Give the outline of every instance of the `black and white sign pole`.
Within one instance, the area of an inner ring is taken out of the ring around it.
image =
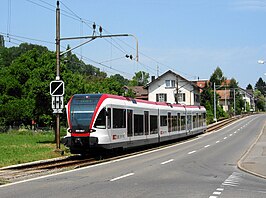
[[[60,79],[60,16],[59,1],[57,1],[56,16],[56,80],[59,81]],[[55,134],[56,144],[56,150],[60,150],[60,114],[58,111],[56,114],[56,130]],[[53,95],[52,97],[54,97]],[[63,99],[63,96],[62,97]]]

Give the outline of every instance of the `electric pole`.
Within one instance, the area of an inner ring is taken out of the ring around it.
[[[60,80],[60,16],[59,1],[57,1],[56,16],[56,80]],[[56,113],[56,136],[55,134],[56,140],[56,150],[60,150],[60,114],[58,113]]]

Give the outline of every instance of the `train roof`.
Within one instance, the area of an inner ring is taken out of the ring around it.
[[[102,100],[104,100],[108,98],[113,99],[128,101],[130,101],[135,104],[139,103],[150,104],[162,106],[179,107],[181,107],[189,109],[194,108],[201,109],[205,109],[205,107],[203,106],[188,105],[178,104],[174,104],[163,102],[156,102],[144,100],[131,98],[129,97],[115,95],[109,94],[75,94],[74,96],[73,94],[73,98],[88,98],[92,97],[94,98],[98,98]]]

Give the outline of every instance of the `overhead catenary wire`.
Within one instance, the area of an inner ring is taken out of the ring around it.
[[[89,20],[85,19],[84,19],[79,16],[72,10],[62,1],[60,1],[62,5],[63,5],[65,9],[61,9],[62,13],[61,14],[76,21],[78,21],[85,25],[91,29],[92,29],[92,26],[93,22]],[[131,49],[136,50],[134,47],[126,42],[119,38],[110,38],[113,40],[111,41],[108,39],[104,38],[104,40],[111,44],[111,45],[122,53],[125,54],[129,54],[120,43],[122,43]],[[182,71],[179,71],[170,66],[159,61],[152,57],[147,55],[140,51],[139,50],[139,54],[155,62],[156,68],[159,65],[163,66],[174,71],[177,71],[182,74],[186,76],[195,77],[195,75],[188,74]],[[37,1],[31,0],[24,0],[41,7],[50,11],[55,12],[55,5],[48,3],[43,0],[35,0]],[[149,71],[157,71],[157,69],[146,65],[143,63],[139,62],[138,64],[140,65]],[[102,29],[107,33],[109,33],[106,29]],[[81,57],[83,57],[82,53],[82,49],[81,52]],[[34,40],[37,41],[37,39]],[[50,44],[52,43],[51,41]]]

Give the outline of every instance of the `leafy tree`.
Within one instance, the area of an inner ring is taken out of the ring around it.
[[[264,111],[266,110],[265,107],[265,98],[257,88],[254,92],[255,102],[255,106],[258,111]]]
[[[3,47],[5,47],[5,43],[3,35],[0,35],[0,48]]]
[[[253,90],[253,88],[251,84],[248,84],[247,88],[246,86],[246,90]]]
[[[124,77],[119,74],[114,74],[116,75],[112,75],[111,74],[110,79],[112,79],[120,83],[122,86],[127,85],[128,85],[129,81],[129,80],[124,78]]]
[[[140,72],[136,72],[132,79],[129,83],[129,86],[142,86],[146,85],[149,81],[149,73],[147,73],[143,71],[138,71]]]
[[[212,87],[214,83],[217,85],[222,85],[222,84],[226,79],[226,77],[224,76],[222,71],[220,67],[217,67],[213,73],[210,78],[211,85]]]
[[[266,84],[261,77],[260,77],[258,81],[257,81],[255,85],[255,89],[259,90],[263,96],[264,95],[266,94]]]

